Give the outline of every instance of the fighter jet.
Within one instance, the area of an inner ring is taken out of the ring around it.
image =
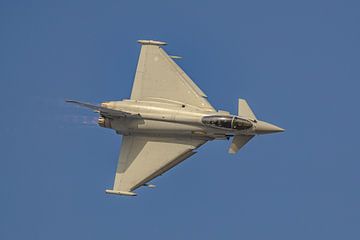
[[[136,196],[134,190],[142,186],[155,187],[149,182],[196,153],[196,149],[208,141],[233,138],[229,148],[229,153],[234,154],[256,135],[283,132],[282,128],[258,119],[244,99],[238,99],[238,115],[233,115],[226,111],[217,110],[209,103],[205,94],[174,61],[174,57],[168,55],[163,49],[165,42],[150,40],[139,40],[141,49],[130,99],[125,99],[121,101],[114,101],[104,102],[98,105],[71,100],[66,101],[93,110],[99,114],[98,125],[102,127],[112,129],[118,134],[123,135],[120,153],[113,188],[105,193],[132,196]]]

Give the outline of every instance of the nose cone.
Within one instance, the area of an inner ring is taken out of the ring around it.
[[[256,126],[256,131],[255,129],[256,134],[267,134],[281,132],[285,131],[285,130],[275,125],[262,121],[257,121]]]

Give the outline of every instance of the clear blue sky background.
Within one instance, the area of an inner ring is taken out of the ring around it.
[[[359,140],[359,125],[360,1],[277,1],[59,1],[8,1],[0,0],[0,100],[1,107],[0,130],[1,159],[0,164],[0,239],[260,239],[348,239],[360,239]],[[155,39],[169,42],[166,50],[171,54],[184,56],[179,63],[209,97],[209,101],[217,108],[237,113],[237,97],[246,98],[259,118],[286,128],[286,133],[257,137],[235,156],[227,155],[228,141],[215,141],[203,146],[196,155],[155,181],[157,189],[139,189],[137,198],[128,198],[105,194],[104,189],[112,187],[121,138],[109,130],[83,123],[91,121],[95,114],[63,103],[64,98],[72,98],[93,102],[129,98],[139,51],[138,39]]]

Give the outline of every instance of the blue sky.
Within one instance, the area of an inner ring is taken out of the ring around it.
[[[12,1],[0,0],[0,102],[1,106],[0,131],[1,158],[0,165],[0,239],[223,239],[360,239],[359,143],[358,139],[360,115],[359,110],[360,3],[355,1],[149,1]],[[259,118],[276,124],[286,129],[286,133],[257,137],[235,156],[227,155],[228,141],[214,141],[202,147],[196,155],[155,181],[157,189],[138,189],[138,197],[130,198],[106,195],[103,190],[112,186],[121,138],[109,130],[91,124],[95,115],[90,112],[63,104],[64,99],[71,98],[92,102],[129,98],[139,51],[138,39],[153,39],[167,41],[166,52],[184,57],[178,62],[207,95],[214,107],[237,113],[237,97],[246,98]]]

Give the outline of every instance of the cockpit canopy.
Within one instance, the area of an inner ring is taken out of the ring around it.
[[[206,116],[202,118],[203,125],[204,124],[213,127],[217,128],[230,129],[240,130],[244,130],[252,128],[253,124],[249,121],[244,119],[242,119],[236,116]]]

